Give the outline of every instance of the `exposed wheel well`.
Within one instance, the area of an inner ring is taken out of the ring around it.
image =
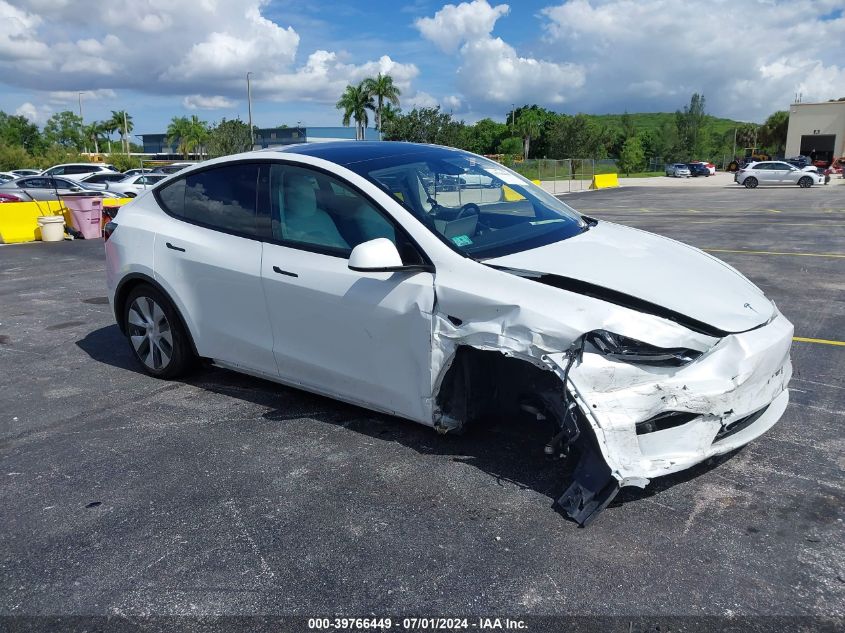
[[[544,370],[530,362],[495,351],[480,350],[469,346],[460,346],[456,352],[451,364],[444,377],[436,398],[436,403],[441,413],[448,418],[453,426],[450,430],[461,430],[464,426],[489,418],[516,417],[525,407],[542,394],[558,394],[562,399],[564,392],[563,386],[557,375],[550,370]]]

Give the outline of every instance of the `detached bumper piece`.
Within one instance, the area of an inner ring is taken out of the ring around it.
[[[556,505],[581,527],[587,527],[598,515],[615,497],[620,489],[618,480],[612,476],[611,471],[601,454],[589,444],[592,444],[584,439],[576,445],[580,453],[580,458],[573,475],[573,482],[565,492],[556,500]]]

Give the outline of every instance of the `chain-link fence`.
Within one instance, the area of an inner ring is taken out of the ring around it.
[[[533,159],[518,161],[505,159],[501,163],[532,180],[539,180],[544,189],[554,194],[574,192],[588,189],[593,178],[597,174],[617,173],[617,161],[612,159]]]

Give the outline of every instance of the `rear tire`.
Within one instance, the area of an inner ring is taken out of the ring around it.
[[[132,289],[126,299],[123,310],[124,325],[127,338],[136,358],[146,373],[156,378],[173,379],[185,374],[193,366],[194,358],[189,337],[181,319],[170,301],[164,294],[149,284],[142,284]]]
[[[809,188],[813,185],[811,177],[806,176],[805,177],[801,177],[798,182],[798,186],[802,188]]]
[[[758,182],[758,181],[755,177],[751,176],[747,178],[746,178],[743,184],[747,188],[752,189],[757,187],[759,183]]]

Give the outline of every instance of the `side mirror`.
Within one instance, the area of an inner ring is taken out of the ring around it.
[[[348,269],[363,272],[387,272],[399,270],[404,268],[400,255],[394,243],[385,238],[377,238],[358,245],[353,249],[348,261]]]
[[[75,192],[83,191],[82,190],[82,188],[77,186],[74,186],[70,188],[70,191]]]

